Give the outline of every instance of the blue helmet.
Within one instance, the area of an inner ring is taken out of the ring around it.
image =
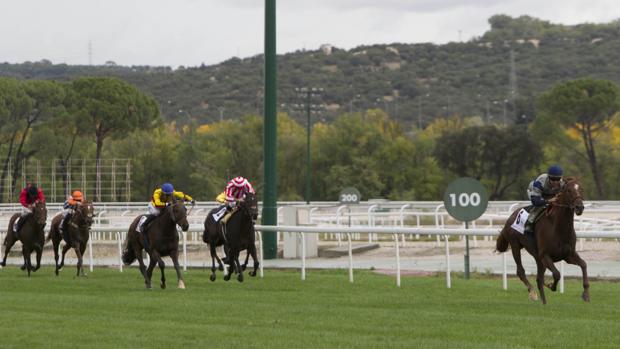
[[[549,176],[556,177],[560,177],[563,175],[563,171],[561,167],[557,165],[552,165],[554,166],[549,167],[548,172],[547,172]]]
[[[174,189],[172,184],[167,182],[168,183],[164,183],[161,188],[163,192],[163,193],[168,195],[173,194],[174,190]]]

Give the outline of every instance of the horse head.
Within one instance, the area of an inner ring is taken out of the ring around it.
[[[47,218],[47,211],[45,202],[39,201],[35,204],[33,211],[33,217],[36,223],[40,225],[41,226],[45,226]]]
[[[568,177],[570,178],[566,178],[566,183],[554,200],[554,204],[557,206],[562,206],[567,207],[574,211],[577,215],[581,215],[584,211],[583,194],[583,189],[580,183],[578,178]]]
[[[246,192],[245,195],[244,200],[240,202],[240,207],[253,219],[251,220],[256,220],[258,215],[258,206],[257,201],[256,194],[250,192]]]
[[[76,217],[79,217],[81,225],[82,224],[86,224],[89,228],[92,224],[94,219],[94,207],[90,201],[84,201],[77,206],[76,211]]]
[[[184,232],[189,229],[189,223],[187,219],[187,209],[185,205],[183,200],[176,200],[175,198],[169,208],[171,211],[171,216],[174,223],[180,226]]]

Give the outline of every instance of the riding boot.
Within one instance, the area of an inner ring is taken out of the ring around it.
[[[19,240],[19,232],[27,219],[29,215],[30,214],[26,214],[26,215],[18,217],[15,223],[13,228],[14,230],[13,232],[16,240]]]
[[[150,224],[157,216],[150,214],[149,214],[145,216],[146,218],[138,227],[136,230],[142,234],[143,238],[143,240],[144,248],[147,249],[149,245],[148,234],[147,235],[148,228]]]
[[[71,214],[66,214],[63,218],[59,226],[59,229],[63,238],[67,244],[70,244],[70,236],[68,230],[68,222],[69,222],[71,218]]]

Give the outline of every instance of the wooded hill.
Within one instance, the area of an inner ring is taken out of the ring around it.
[[[278,56],[278,100],[280,111],[287,112],[299,121],[306,120],[302,112],[293,110],[292,105],[304,102],[295,91],[296,87],[323,87],[322,101],[327,107],[321,118],[329,121],[344,113],[378,107],[383,109],[395,120],[401,123],[425,126],[438,116],[457,114],[463,116],[480,116],[492,122],[502,122],[505,116],[509,123],[531,121],[536,115],[534,97],[558,82],[586,76],[620,82],[620,21],[603,24],[560,25],[526,16],[515,18],[498,14],[489,19],[490,29],[480,37],[466,42],[456,42],[443,45],[394,43],[389,45],[362,46],[349,50],[326,46],[325,50],[301,51]],[[246,114],[262,114],[262,81],[263,55],[247,58],[232,58],[217,65],[179,68],[142,66],[125,67],[111,64],[96,66],[74,66],[53,63],[45,60],[20,64],[0,63],[0,75],[28,79],[44,79],[67,80],[83,76],[109,76],[118,77],[135,85],[158,101],[165,119],[184,123],[191,119],[203,124],[225,118],[237,119]]]

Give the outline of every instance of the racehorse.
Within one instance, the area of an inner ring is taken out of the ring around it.
[[[584,212],[583,191],[578,179],[570,177],[566,179],[566,184],[554,198],[550,200],[546,210],[535,226],[535,238],[526,236],[511,227],[516,218],[520,214],[521,208],[514,211],[506,222],[496,242],[496,251],[505,252],[510,244],[514,259],[517,265],[517,275],[526,286],[532,300],[537,300],[537,295],[526,277],[521,258],[521,249],[525,248],[535,259],[537,267],[537,284],[543,305],[547,303],[544,291],[545,286],[555,292],[560,277],[560,273],[553,263],[563,260],[570,264],[574,264],[580,266],[582,270],[583,288],[582,299],[587,302],[590,300],[589,293],[589,285],[586,262],[582,260],[576,251],[576,234],[574,228],[574,214],[580,215]],[[553,283],[544,285],[544,275],[546,269],[552,270],[553,278]]]
[[[244,200],[238,202],[236,210],[225,225],[215,220],[214,215],[222,208],[217,208],[210,211],[205,220],[204,224],[203,241],[209,245],[212,262],[210,281],[216,280],[215,270],[215,260],[217,260],[219,265],[218,269],[223,271],[223,265],[221,260],[216,253],[216,247],[224,245],[228,262],[229,262],[231,267],[223,279],[229,280],[233,270],[238,273],[238,279],[241,283],[243,279],[242,271],[246,269],[250,254],[254,262],[254,266],[253,270],[249,272],[250,276],[254,277],[259,266],[256,252],[254,222],[258,213],[258,208],[256,195],[252,193],[246,192]],[[239,265],[238,258],[240,251],[247,250],[246,258],[243,265]],[[236,254],[236,258],[230,257]]]
[[[163,212],[147,227],[143,227],[143,233],[138,232],[136,229],[143,215],[137,216],[130,225],[125,243],[125,249],[122,256],[122,260],[126,265],[130,265],[136,258],[139,263],[141,272],[145,279],[145,283],[147,290],[152,288],[151,280],[153,271],[156,264],[160,267],[161,273],[161,280],[160,287],[165,290],[166,286],[164,272],[165,264],[161,258],[165,256],[170,256],[174,265],[177,274],[178,282],[178,288],[185,289],[185,286],[178,260],[178,256],[179,238],[176,226],[180,225],[183,231],[187,231],[189,227],[187,219],[187,211],[183,200],[175,200],[163,210]],[[150,260],[148,270],[145,266],[142,257],[142,249],[148,253]]]
[[[2,267],[6,266],[6,259],[12,247],[19,238],[22,244],[22,253],[24,260],[23,270],[27,270],[29,277],[31,272],[37,271],[40,267],[40,262],[45,239],[44,232],[44,228],[46,224],[47,214],[46,206],[44,202],[40,201],[35,204],[33,209],[33,213],[27,217],[21,219],[27,219],[23,223],[17,235],[13,233],[13,227],[14,223],[20,214],[15,214],[11,217],[4,242],[5,248],[3,260],[0,264]],[[36,267],[33,268],[31,261],[31,252],[36,251]]]
[[[86,276],[83,267],[83,257],[90,235],[90,228],[93,222],[94,208],[91,201],[85,201],[78,204],[73,215],[67,223],[66,228],[69,241],[65,241],[65,244],[62,249],[62,257],[59,264],[59,255],[58,251],[60,243],[63,237],[59,229],[63,216],[59,214],[53,218],[48,236],[46,241],[52,240],[55,263],[55,274],[58,275],[60,270],[63,268],[66,254],[69,249],[73,248],[78,259],[77,268],[77,276]]]

